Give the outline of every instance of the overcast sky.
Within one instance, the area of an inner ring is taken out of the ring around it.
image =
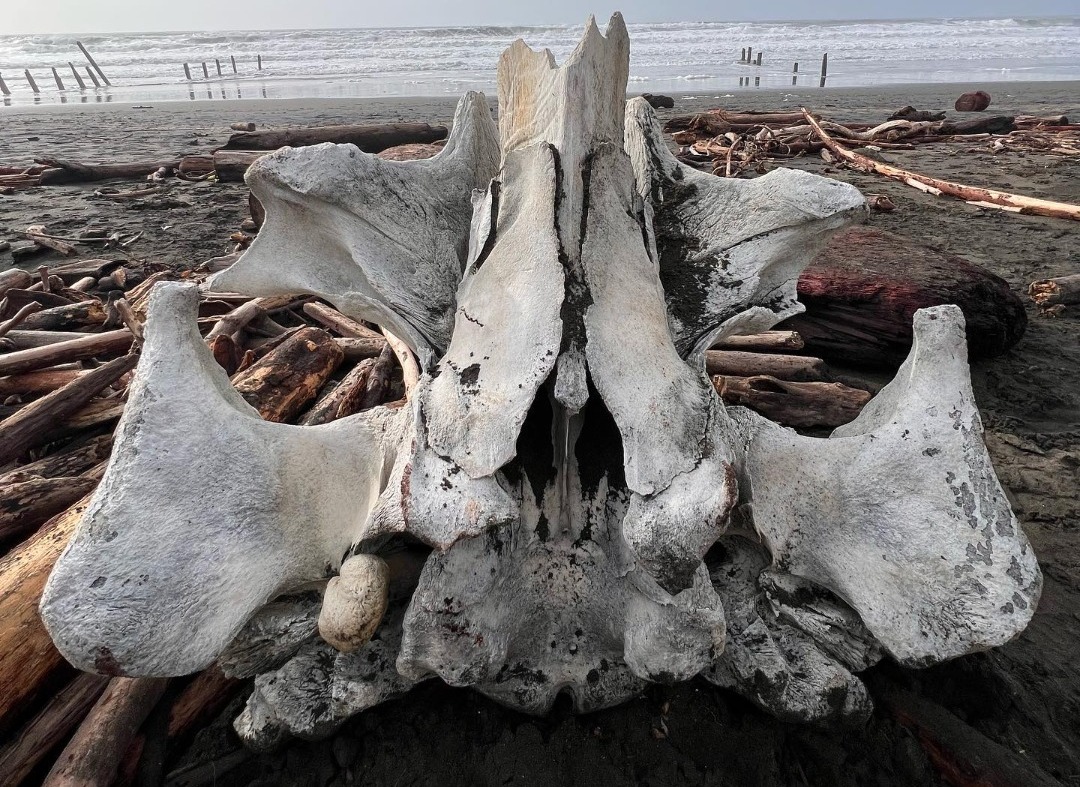
[[[1077,14],[1076,0],[1028,0],[1022,4],[1012,0],[906,0],[902,3],[874,4],[859,0],[827,0],[813,5],[801,0],[772,0],[768,3],[719,2],[704,0],[627,0],[617,3],[588,4],[577,0],[388,0],[0,0],[0,33],[41,33],[405,26],[516,25],[582,22],[590,12],[605,20],[613,10],[621,10],[629,22],[891,18],[959,16],[988,17],[1035,16]]]

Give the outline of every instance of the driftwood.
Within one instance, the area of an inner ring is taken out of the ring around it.
[[[1039,308],[1041,312],[1054,314],[1061,313],[1066,305],[1080,304],[1080,273],[1061,277],[1035,281],[1030,284],[1028,290],[1029,297]]]
[[[303,328],[246,370],[232,377],[234,386],[246,400],[258,409],[265,421],[288,422],[316,397],[318,391],[343,360],[345,356],[327,332],[314,328]]]
[[[86,673],[81,673],[59,691],[0,751],[0,784],[17,786],[31,773],[37,764],[71,733],[98,699],[109,683],[109,677]]]
[[[47,158],[41,158],[37,162],[48,167],[39,177],[39,185],[50,185],[83,182],[91,182],[112,179],[141,179],[161,168],[172,169],[179,165],[179,158],[164,161],[142,162],[127,164],[87,164]]]
[[[305,128],[265,130],[232,134],[223,149],[228,150],[276,150],[283,147],[301,147],[329,142],[355,145],[364,152],[377,153],[388,148],[405,144],[433,142],[447,138],[447,129],[443,126],[434,126],[424,123],[395,123],[370,125],[345,125]]]
[[[912,338],[912,318],[918,309],[941,304],[957,304],[965,314],[969,355],[974,359],[998,356],[1021,339],[1028,322],[1022,301],[1004,280],[960,257],[918,244],[902,236],[867,227],[855,227],[836,234],[801,274],[798,285],[799,298],[807,310],[780,324],[802,335],[807,352],[827,360],[874,366],[897,366],[909,354]]]
[[[123,261],[119,260],[93,259],[86,259],[49,267],[49,273],[60,277],[67,284],[71,285],[86,277],[91,277],[95,279],[100,279],[123,265]]]
[[[706,352],[706,373],[711,376],[715,375],[745,377],[768,376],[791,381],[823,381],[828,379],[822,359],[794,355],[772,354],[735,351],[723,351],[711,350]]]
[[[20,715],[30,707],[59,672],[69,668],[54,646],[39,617],[38,606],[45,583],[57,559],[67,544],[89,501],[87,496],[63,513],[53,518],[28,541],[20,545],[0,560],[0,737],[8,732]]]
[[[326,328],[346,338],[363,339],[374,341],[385,342],[385,337],[355,320],[344,315],[333,307],[317,302],[309,302],[304,305],[303,309],[305,314],[314,319]]]
[[[0,423],[0,465],[14,459],[33,444],[50,425],[74,413],[96,395],[134,367],[138,359],[136,355],[128,355],[109,362],[28,405],[14,415]]]
[[[367,390],[367,384],[377,361],[368,359],[356,365],[338,384],[327,385],[327,389],[297,423],[304,425],[316,425],[326,423],[359,411]]]
[[[725,337],[712,348],[716,350],[730,350],[750,352],[773,352],[782,353],[800,350],[804,347],[804,342],[796,331],[766,331],[758,334],[734,335]]]
[[[1061,783],[1029,758],[991,739],[969,724],[965,723],[944,708],[912,692],[891,684],[885,678],[875,677],[871,683],[874,699],[901,725],[911,731],[944,783],[957,787],[1043,787]]]
[[[78,730],[63,751],[43,783],[43,787],[88,787],[111,784],[121,762],[139,728],[163,694],[167,684],[167,678],[128,678],[118,677],[111,680],[107,688],[83,721]]]
[[[431,158],[442,150],[444,146],[442,141],[434,143],[415,143],[395,146],[384,150],[377,154],[380,159],[395,161],[407,161]]]
[[[263,156],[267,155],[269,151],[227,150],[219,150],[214,153],[213,158],[214,170],[220,182],[242,182],[247,169],[257,160]]]
[[[78,330],[103,325],[109,317],[104,305],[97,298],[45,309],[28,316],[22,323],[23,329],[39,329],[61,331],[68,329]]]
[[[828,135],[811,115],[804,110],[804,116],[824,144],[833,154],[860,169],[877,173],[911,186],[930,194],[952,196],[983,207],[991,207],[1023,214],[1080,220],[1080,206],[956,183],[926,176],[874,160],[845,148]]]
[[[32,285],[34,280],[33,276],[29,272],[16,268],[0,272],[0,297],[4,296],[9,289],[24,289]]]
[[[125,328],[100,334],[92,334],[71,340],[0,355],[0,376],[9,375],[40,369],[58,364],[123,352],[130,348],[133,337],[129,329]]]
[[[0,485],[37,478],[54,478],[66,476],[78,476],[90,470],[108,458],[112,443],[112,434],[107,434],[94,437],[67,447],[63,450],[49,455],[30,463],[11,469],[0,476]]]
[[[36,330],[13,330],[5,338],[12,343],[12,348],[20,350],[36,348],[101,335],[89,332],[55,331]]]
[[[183,738],[213,718],[243,684],[239,679],[226,677],[218,666],[214,666],[197,675],[179,695],[171,706],[168,723],[168,738],[173,739]]]
[[[16,394],[37,394],[50,392],[76,379],[82,372],[76,369],[62,369],[58,370],[46,370],[4,377],[0,377],[0,398]]]
[[[98,472],[76,477],[34,478],[0,485],[0,545],[31,533],[53,516],[69,507],[95,488],[104,469],[102,464]]]
[[[368,338],[335,338],[335,342],[344,353],[346,360],[355,361],[377,357],[386,345],[386,341],[383,336]]]
[[[742,377],[718,376],[712,378],[714,386],[726,404],[747,407],[780,424],[797,428],[836,427],[854,420],[871,397],[870,393],[838,383],[785,381],[767,376]]]

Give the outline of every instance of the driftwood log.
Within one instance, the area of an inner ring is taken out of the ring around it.
[[[173,169],[179,166],[179,159],[121,164],[87,164],[47,158],[37,160],[48,168],[40,174],[40,185],[50,185],[83,182],[91,182],[112,179],[140,179],[162,168]]]
[[[15,459],[45,433],[49,427],[73,414],[100,392],[136,366],[138,356],[131,354],[111,361],[24,407],[19,412],[0,423],[0,465]]]
[[[133,338],[130,330],[124,328],[100,334],[89,334],[67,341],[58,342],[0,355],[0,376],[16,374],[41,369],[59,364],[82,360],[99,356],[124,352],[130,348]]]
[[[80,673],[66,686],[61,689],[0,751],[0,784],[15,786],[21,783],[33,770],[37,764],[71,733],[98,699],[110,681],[108,677],[87,673]]]
[[[119,677],[112,680],[63,751],[43,783],[43,787],[88,787],[111,784],[130,744],[135,737],[139,728],[163,694],[168,681],[161,678],[129,678]]]
[[[1030,298],[1043,312],[1058,313],[1063,310],[1066,305],[1080,304],[1080,273],[1061,277],[1035,281],[1029,285],[1028,294]]]
[[[748,407],[778,423],[795,428],[834,428],[853,421],[871,397],[871,393],[838,383],[816,382],[796,382],[760,375],[751,377],[717,376],[712,378],[715,389],[727,405]]]
[[[319,390],[344,359],[344,354],[328,333],[316,328],[303,328],[246,370],[233,376],[233,384],[243,397],[257,409],[265,420],[279,422],[289,421],[317,396]]]
[[[725,350],[711,350],[706,352],[706,374],[713,375],[751,377],[764,375],[791,381],[823,381],[828,379],[823,360],[817,358],[793,355],[748,352]]]
[[[804,117],[830,152],[861,170],[873,172],[909,185],[930,194],[952,196],[982,207],[991,207],[1016,213],[1080,220],[1080,205],[1076,205],[1009,193],[987,188],[975,187],[934,178],[880,162],[845,148],[826,133],[810,113],[804,110]]]
[[[328,142],[355,145],[364,152],[377,153],[390,147],[415,143],[430,143],[446,138],[448,133],[446,126],[433,126],[426,123],[395,123],[368,125],[342,125],[306,128],[262,130],[232,134],[223,149],[250,151],[258,150],[269,151],[288,146],[293,147],[309,146]]]
[[[920,308],[949,303],[958,305],[965,314],[969,353],[972,358],[994,357],[1010,349],[1022,336],[1028,323],[1023,303],[1004,280],[963,258],[912,242],[907,238],[870,227],[855,227],[837,234],[801,274],[798,286],[799,299],[807,310],[785,321],[781,326],[798,332],[804,340],[806,352],[831,361],[873,366],[897,366],[911,349],[913,314]]]

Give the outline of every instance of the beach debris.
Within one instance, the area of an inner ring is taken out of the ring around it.
[[[950,305],[915,311],[912,347],[897,378],[874,397],[833,383],[820,361],[709,350],[740,333],[769,348],[799,340],[761,333],[798,311],[796,280],[830,235],[866,214],[865,203],[853,186],[785,169],[748,181],[711,177],[674,159],[648,101],[625,101],[630,39],[618,14],[603,35],[591,20],[580,45],[562,66],[518,40],[501,58],[498,136],[483,95],[466,95],[445,150],[427,161],[386,161],[345,146],[284,150],[254,163],[247,180],[266,211],[266,221],[246,254],[201,286],[169,281],[127,293],[133,315],[149,314],[109,468],[92,500],[46,525],[51,539],[84,516],[42,594],[41,616],[65,656],[80,667],[113,674],[177,675],[202,669],[230,649],[258,657],[258,641],[274,643],[236,730],[256,748],[289,733],[322,737],[352,715],[435,675],[529,712],[545,712],[564,689],[580,712],[624,701],[652,682],[670,683],[704,673],[787,719],[865,718],[871,704],[858,674],[886,654],[910,667],[1006,643],[1027,624],[1040,593],[1039,569],[989,464],[968,375],[963,313]],[[337,593],[326,631],[348,654],[315,637],[285,648],[251,619],[274,623],[266,610],[282,593]],[[827,438],[804,437],[749,409],[724,407],[718,388],[797,418],[816,407],[844,425]],[[357,392],[382,389],[379,405],[330,421],[338,386]],[[755,558],[709,549],[725,538],[733,511],[754,538]],[[380,348],[369,370],[347,377],[345,340]],[[364,599],[364,615],[339,615],[350,596]],[[403,546],[419,557],[406,569],[392,559]],[[35,572],[59,554],[59,547],[39,550]],[[326,581],[349,564],[358,569],[329,590]],[[19,635],[40,643],[37,620]],[[320,426],[295,426],[314,408]],[[0,592],[0,622],[15,602]],[[292,306],[251,299],[297,296]],[[386,616],[363,643],[386,598]],[[708,376],[710,366],[747,375]],[[0,704],[28,702],[26,689]]]
[[[909,105],[899,109],[887,118],[887,120],[906,120],[914,122],[938,121],[946,119],[946,112],[936,112],[924,110],[918,110],[914,107]]]
[[[967,92],[960,95],[954,105],[954,109],[959,112],[974,112],[983,111],[988,108],[992,100],[989,92],[981,91]]]
[[[36,160],[38,164],[46,168],[39,174],[38,185],[48,185],[70,183],[90,182],[113,179],[142,179],[163,169],[171,173],[179,164],[179,159],[163,161],[133,163],[129,164],[86,164],[43,157]]]
[[[910,354],[913,339],[912,322],[917,310],[944,304],[955,304],[965,313],[967,349],[973,359],[991,358],[1010,350],[1023,336],[1028,322],[1023,303],[1007,282],[968,260],[874,227],[852,227],[833,236],[820,254],[801,273],[798,285],[799,299],[806,309],[780,326],[800,333],[807,351],[831,361],[854,365],[896,367]]]
[[[823,144],[836,156],[858,169],[877,173],[906,184],[926,193],[938,196],[945,195],[961,199],[973,205],[1029,215],[1037,215],[1076,220],[1080,220],[1080,206],[946,181],[906,170],[883,162],[879,162],[844,147],[825,131],[809,112],[804,110],[806,120]]]
[[[888,195],[877,194],[875,195],[867,195],[868,204],[872,212],[884,213],[888,213],[896,210],[897,206]]]
[[[654,95],[649,93],[645,93],[640,96],[647,101],[654,109],[672,109],[675,105],[674,98],[664,95]]]
[[[1037,306],[1042,314],[1057,316],[1064,312],[1067,306],[1072,306],[1080,304],[1080,274],[1073,274],[1060,277],[1035,281],[1030,284],[1028,290],[1029,297]]]
[[[237,122],[230,125],[231,130],[239,132],[254,132],[256,129],[256,124],[252,122]]]
[[[317,145],[325,143],[351,144],[368,153],[376,153],[393,146],[414,143],[430,143],[446,138],[448,133],[446,126],[423,123],[392,123],[388,124],[345,125],[299,128],[273,129],[239,132],[230,136],[223,150],[251,150],[273,151],[285,147],[297,147]]]

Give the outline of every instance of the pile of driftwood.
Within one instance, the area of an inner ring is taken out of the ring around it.
[[[818,154],[830,162],[840,161],[859,169],[875,172],[933,194],[953,196],[978,205],[1012,211],[1080,220],[1080,206],[1040,199],[940,180],[889,165],[855,151],[860,147],[873,150],[910,149],[926,143],[963,143],[991,151],[1034,151],[1063,156],[1080,155],[1080,125],[1070,125],[1067,117],[993,116],[961,121],[946,120],[943,116],[906,107],[879,125],[831,122],[804,110],[796,112],[730,112],[720,109],[694,115],[671,118],[664,126],[679,147],[677,154],[680,160],[723,177],[738,177],[747,171],[764,172],[766,160]]]
[[[0,692],[0,784],[17,785],[32,777],[49,785],[130,783],[149,778],[158,783],[196,730],[212,719],[243,686],[213,668],[193,678],[172,680],[113,678],[76,673],[55,650],[38,617],[37,605],[45,581],[102,476],[138,353],[152,285],[165,279],[198,279],[204,274],[170,272],[115,259],[80,259],[30,272],[13,268],[0,275]],[[352,319],[312,297],[251,298],[220,293],[203,296],[198,319],[208,347],[242,396],[267,420],[304,425],[322,424],[378,405],[401,406],[410,381],[393,346],[378,328]],[[804,344],[794,331],[778,331],[732,338],[707,354],[707,368],[719,393],[729,403],[749,406],[776,420],[798,427],[831,427],[853,419],[872,394],[835,381],[821,359],[794,355]],[[175,783],[196,783],[198,774],[173,774]],[[225,257],[208,268],[228,265]]]
[[[209,155],[179,156],[161,160],[126,163],[82,163],[42,157],[31,167],[0,167],[0,192],[12,194],[15,190],[39,186],[93,182],[114,179],[146,179],[154,183],[173,177],[188,181],[215,179],[224,182],[242,180],[248,166],[261,156],[285,146],[296,147],[330,142],[354,144],[367,153],[381,153],[391,148],[412,147],[430,157],[449,133],[445,126],[422,123],[394,123],[389,124],[350,125],[243,131],[232,134],[226,144]],[[130,193],[125,197],[149,195],[157,191],[151,187],[142,194]],[[252,124],[237,124],[249,129]],[[397,156],[407,155],[399,150]]]
[[[856,148],[873,146],[885,149],[914,149],[916,145],[931,143],[988,143],[990,149],[1035,150],[1066,155],[1080,155],[1080,125],[1069,125],[1067,117],[993,116],[957,121],[944,119],[944,113],[931,114],[906,107],[881,124],[837,123],[814,116],[820,126],[846,147]],[[677,155],[685,162],[696,166],[710,165],[714,173],[730,177],[756,166],[763,158],[784,158],[806,153],[819,153],[827,147],[802,112],[732,112],[716,109],[694,115],[680,116],[668,120],[664,128],[682,148]]]

